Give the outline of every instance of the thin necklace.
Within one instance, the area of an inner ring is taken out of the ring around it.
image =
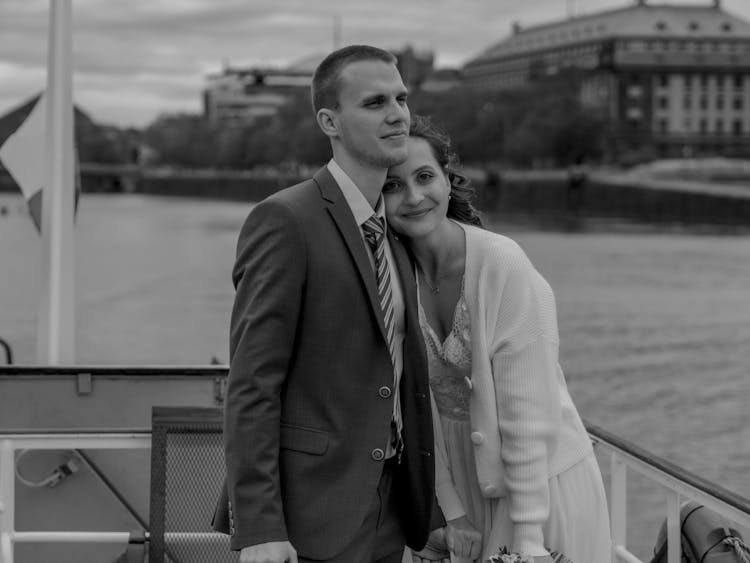
[[[452,276],[452,272],[448,272],[441,275],[435,277],[435,281],[431,282],[417,261],[417,268],[423,280],[432,293],[436,294],[440,293],[440,282]]]
[[[422,279],[427,286],[434,294],[438,294],[440,291],[439,283],[433,286],[428,279],[426,275],[420,266],[419,265],[417,266],[421,275]]]
[[[421,266],[418,260],[415,261],[419,273],[420,273],[423,280],[432,293],[436,294],[440,293],[440,283],[445,280],[454,277],[457,272],[448,270],[448,271],[434,277],[432,283]],[[455,255],[449,249],[445,262],[449,264]],[[459,273],[463,274],[463,270]]]

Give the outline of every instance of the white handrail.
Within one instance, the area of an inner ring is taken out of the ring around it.
[[[14,543],[119,543],[126,544],[130,538],[130,532],[98,532],[48,531],[36,531],[22,532],[16,531],[12,533],[12,539]]]
[[[610,520],[612,539],[612,557],[614,563],[645,563],[627,550],[627,470],[633,470],[667,490],[666,518],[667,522],[667,563],[681,563],[680,505],[683,500],[694,500],[714,512],[743,527],[750,528],[750,501],[710,483],[636,446],[587,423],[588,430],[597,450],[602,450],[610,455],[611,463],[610,488]]]

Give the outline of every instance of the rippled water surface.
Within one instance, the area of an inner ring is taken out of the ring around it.
[[[490,226],[518,241],[556,292],[561,336],[561,359],[573,397],[584,418],[740,494],[750,498],[750,288],[750,236],[603,229],[574,233],[539,230],[496,219]],[[208,364],[213,357],[226,362],[228,322],[233,293],[230,275],[237,233],[249,204],[173,198],[86,195],[81,202],[76,233],[77,249],[76,339],[78,364]],[[21,198],[0,193],[0,206],[7,210],[0,218],[0,336],[11,343],[18,363],[34,363],[36,303],[38,299],[41,243],[23,209]],[[636,478],[631,484],[630,539],[638,556],[649,557],[664,499]],[[606,476],[608,460],[600,458]]]

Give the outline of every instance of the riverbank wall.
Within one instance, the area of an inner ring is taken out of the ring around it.
[[[565,170],[547,171],[509,171],[498,174],[472,173],[471,177],[477,193],[476,205],[489,214],[513,215],[518,214],[544,219],[567,218],[611,218],[650,223],[675,223],[750,226],[750,185],[726,185],[685,181],[661,181],[615,172],[594,172],[574,182]],[[260,200],[284,187],[291,185],[309,176],[291,173],[287,174],[239,171],[139,169],[129,167],[84,167],[82,175],[83,192],[141,193],[150,195],[207,198],[252,202]],[[0,191],[12,191],[17,189],[5,172],[0,172]]]
[[[492,182],[477,182],[477,205],[487,212],[505,214],[521,213],[537,217],[598,218],[614,218],[649,223],[699,223],[738,226],[750,226],[750,186],[713,184],[705,183],[659,181],[610,173],[595,173],[578,182],[572,182],[564,171],[544,172],[508,172]]]

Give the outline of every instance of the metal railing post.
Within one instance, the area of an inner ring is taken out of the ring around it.
[[[0,563],[13,563],[13,544],[15,499],[14,488],[15,484],[14,451],[12,440],[5,439],[0,442]]]
[[[673,491],[667,491],[667,546],[668,554],[667,563],[680,563],[682,554],[681,547],[681,529],[680,506],[680,494]]]
[[[13,356],[12,349],[9,343],[4,339],[0,337],[0,347],[4,349],[6,358],[6,364],[11,365],[13,364]]]
[[[625,547],[627,538],[627,466],[617,453],[611,453],[611,495],[610,518],[612,541],[612,559],[615,563],[620,559],[617,550],[618,546]]]

